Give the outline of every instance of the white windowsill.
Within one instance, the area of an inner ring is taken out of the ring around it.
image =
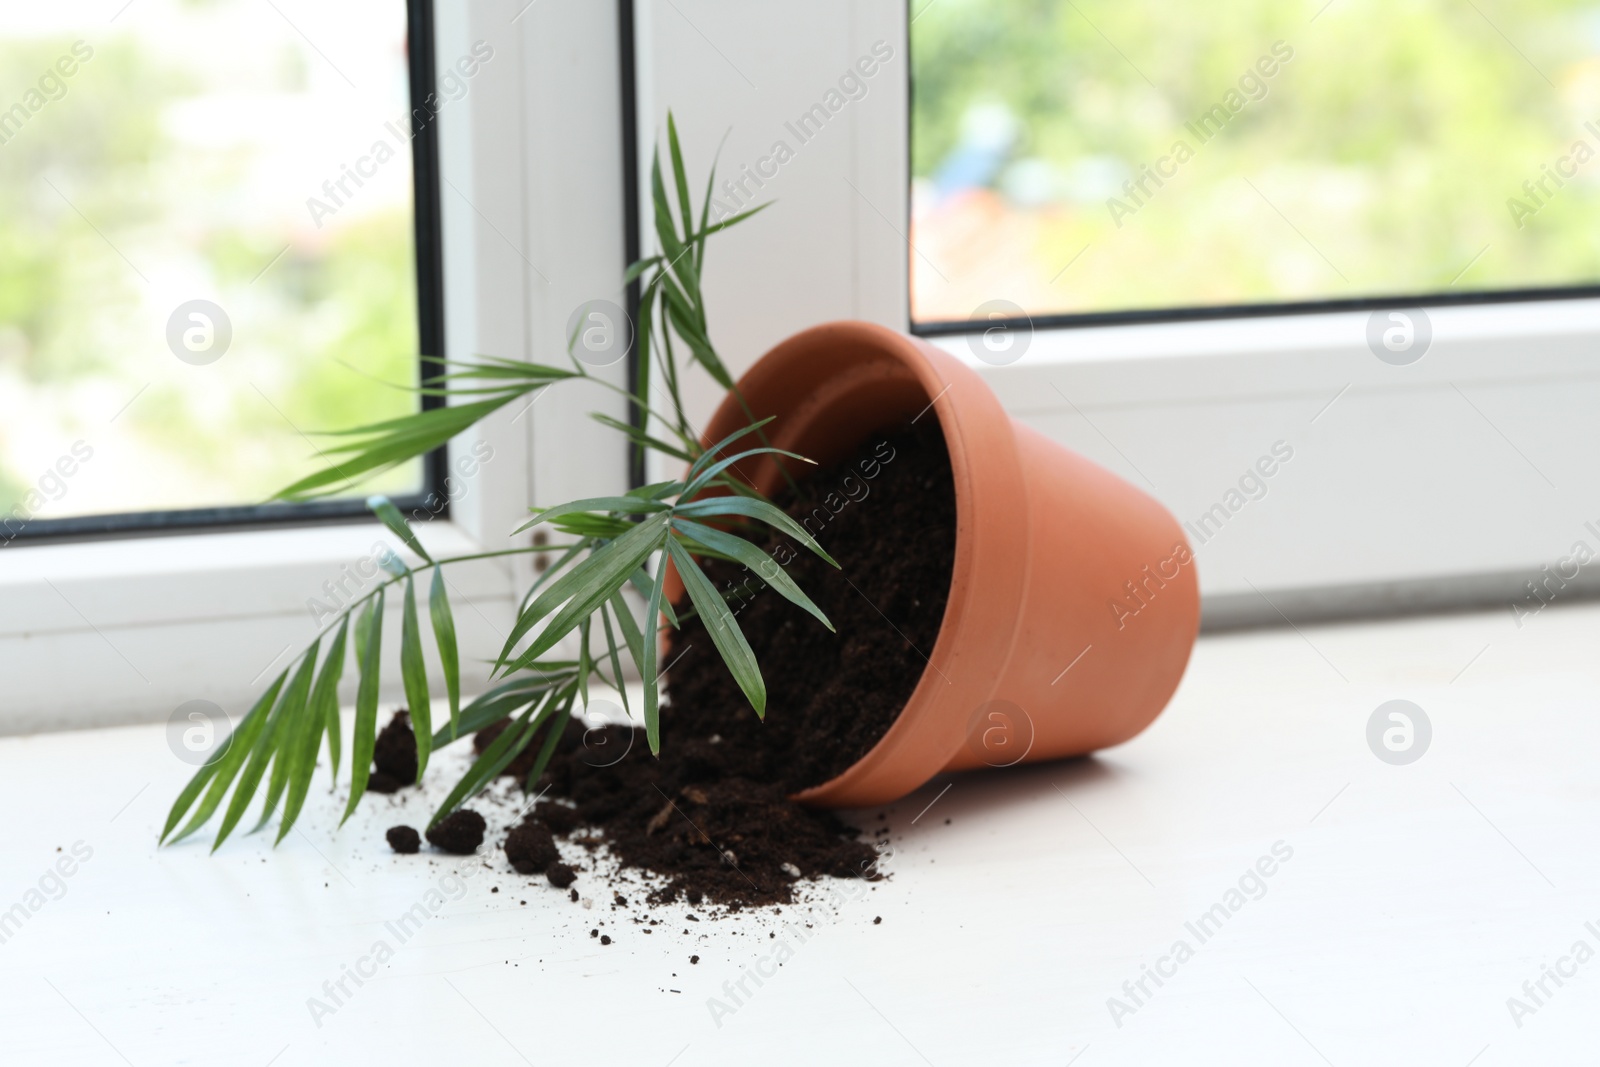
[[[300,829],[274,851],[268,834],[233,839],[214,857],[200,839],[162,851],[153,844],[168,804],[187,776],[156,726],[0,740],[0,777],[14,798],[50,798],[11,830],[0,868],[12,904],[78,840],[94,854],[3,946],[6,1047],[18,1062],[106,1063],[111,1046],[135,1063],[212,1059],[218,1046],[284,1051],[282,1062],[484,1060],[586,1061],[601,1040],[607,1062],[718,1063],[802,1064],[864,1058],[895,1062],[1066,1062],[1081,1051],[1104,1063],[1190,1063],[1199,1047],[1262,1063],[1335,1062],[1466,1062],[1488,1045],[1497,1062],[1581,1062],[1591,1045],[1594,987],[1586,966],[1516,1028],[1505,1002],[1589,932],[1600,862],[1586,844],[1600,815],[1591,756],[1600,744],[1599,607],[1551,608],[1519,631],[1498,613],[1203,638],[1175,701],[1146,734],[1097,758],[938,780],[891,808],[888,820],[892,877],[814,923],[788,963],[718,1028],[706,1003],[774,950],[785,914],[751,913],[730,922],[687,922],[685,905],[647,909],[663,922],[649,935],[609,907],[610,891],[585,871],[576,885],[595,908],[509,871],[495,849],[512,808],[486,805],[492,832],[463,889],[319,1027],[307,1002],[392,935],[385,929],[451,871],[445,857],[392,857],[381,840],[386,826],[426,821],[424,797],[374,798],[341,830],[321,771]],[[1429,752],[1409,767],[1382,764],[1366,748],[1364,725],[1378,704],[1400,697],[1424,707],[1435,731]],[[1206,944],[1186,930],[1280,840],[1294,853]],[[1106,1003],[1184,938],[1196,952],[1118,1028]],[[464,758],[453,750],[436,756],[428,794],[439,800]],[[559,1022],[592,1017],[596,1003],[641,1025],[602,1029]],[[588,936],[601,920],[617,943],[605,948]],[[109,959],[142,959],[138,971],[98,965]]]
[[[341,569],[373,555],[379,543],[415,564],[419,562],[378,521],[300,526],[278,530],[248,530],[30,545],[0,553],[0,638],[86,629],[260,616],[298,612],[310,617],[306,600],[329,597],[322,582],[341,580]],[[419,541],[436,559],[486,550],[452,522],[416,524]],[[95,588],[113,581],[122,591],[134,584],[149,584],[150,597],[97,597]],[[181,582],[187,598],[162,596],[167,582]],[[453,568],[452,579],[468,573],[470,568]],[[507,569],[488,560],[477,568]],[[78,601],[78,594],[92,602],[93,612]],[[49,585],[55,585],[73,604],[66,603]],[[300,578],[286,582],[286,573]]]
[[[0,599],[25,609],[0,617],[0,639],[45,633],[166,623],[304,612],[308,598],[328,598],[320,583],[341,578],[341,568],[372,556],[379,543],[415,564],[419,562],[377,521],[30,545],[0,552]],[[486,551],[464,531],[450,522],[417,524],[418,538],[435,558]],[[147,584],[152,595],[143,598],[120,593],[134,583]],[[182,599],[160,595],[175,580],[189,595]],[[282,580],[289,573],[303,573],[316,581],[293,583]],[[115,596],[98,596],[97,587],[114,583],[120,592]],[[75,593],[94,601],[94,612],[84,609]],[[20,628],[13,619],[47,620]],[[52,584],[65,593],[71,605],[49,588]],[[77,604],[90,623],[72,609]]]
[[[163,719],[185,701],[204,698],[237,716],[329,619],[315,605],[338,608],[329,584],[344,581],[343,603],[376,586],[379,576],[357,583],[349,574],[371,569],[375,546],[382,544],[414,564],[418,563],[380,523],[370,522],[29,546],[0,552],[0,660],[9,664],[6,699],[0,705],[0,735]],[[498,649],[513,609],[511,563],[502,558],[453,565],[446,571],[468,678],[481,678],[484,672],[473,650]],[[417,523],[418,538],[435,558],[485,551],[454,522]],[[400,595],[389,595],[384,613],[393,634],[401,606]],[[398,691],[398,671],[385,668],[386,692]],[[385,658],[394,659],[397,641],[386,641]],[[345,690],[353,697],[354,672],[347,672]],[[417,595],[425,602],[429,579],[425,575]]]

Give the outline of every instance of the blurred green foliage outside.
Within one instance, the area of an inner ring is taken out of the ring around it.
[[[296,133],[269,130],[252,142],[252,122],[266,126],[279,113],[316,114],[299,43],[262,42],[264,74],[245,84],[219,84],[204,65],[151,47],[136,34],[102,36],[59,96],[0,131],[0,515],[10,513],[75,440],[87,441],[95,455],[37,517],[260,503],[276,490],[321,465],[315,434],[414,411],[416,395],[374,382],[415,383],[418,375],[415,268],[408,184],[402,198],[374,192],[318,230],[302,205],[318,188],[282,180],[264,146]],[[182,364],[166,346],[167,316],[192,297],[215,300],[231,318],[234,340],[223,358],[207,367]],[[0,40],[0,117],[75,47],[73,37]],[[373,489],[392,492],[418,488],[421,472],[414,463],[374,480]],[[364,120],[351,154],[367,144]],[[409,182],[405,156],[391,165]],[[277,201],[268,208],[259,193],[265,185]]]
[[[1006,298],[1035,314],[1206,306],[1594,284],[1600,273],[1600,21],[1600,6],[1571,0],[1481,1],[1221,0],[1203,4],[1120,3],[1103,0],[918,0],[913,6],[913,307],[917,321],[964,320],[980,302]],[[1220,106],[1227,122],[1198,124]]]

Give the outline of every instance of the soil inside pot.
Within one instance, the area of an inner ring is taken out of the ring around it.
[[[836,776],[865,754],[891,725],[918,683],[941,626],[953,569],[956,513],[949,457],[938,424],[931,416],[900,432],[876,435],[849,461],[817,472],[777,501],[843,566],[839,571],[788,537],[772,534],[762,545],[835,624],[834,634],[738,564],[707,560],[703,568],[728,601],[760,665],[769,696],[764,722],[750,709],[699,618],[688,620],[668,641],[668,702],[662,709],[660,758],[651,758],[642,731],[571,723],[539,789],[549,788],[527,821],[536,825],[513,831],[506,850],[521,871],[535,875],[539,859],[549,862],[545,831],[595,848],[603,843],[624,866],[646,869],[664,880],[652,901],[707,901],[732,908],[792,901],[795,883],[823,876],[876,878],[876,849],[832,813],[798,806],[787,795]],[[533,757],[532,747],[506,772],[526,774]],[[492,727],[474,739],[480,751],[499,730]]]
[[[741,773],[797,791],[834,778],[867,753],[899,715],[924,671],[941,626],[954,564],[956,510],[949,458],[939,426],[931,415],[905,432],[874,438],[848,461],[807,478],[794,499],[778,501],[842,565],[837,569],[791,539],[774,533],[763,546],[828,617],[838,632],[831,633],[739,564],[710,560],[703,567],[718,588],[735,593],[729,604],[760,665],[768,695],[765,721],[758,719],[719,656],[701,620],[693,619],[671,635],[667,652],[669,707],[662,711],[662,748],[718,734],[740,751]]]

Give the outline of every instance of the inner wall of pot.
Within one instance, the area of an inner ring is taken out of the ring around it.
[[[802,455],[824,468],[846,459],[877,433],[899,429],[915,418],[938,420],[930,399],[921,382],[900,362],[869,360],[809,384],[791,406],[769,401],[778,398],[751,397],[752,408],[761,416],[775,413],[778,417],[766,430],[774,446]],[[800,461],[763,456],[738,468],[761,492],[771,496],[782,486],[782,473],[777,464],[782,462],[799,481],[814,468]]]

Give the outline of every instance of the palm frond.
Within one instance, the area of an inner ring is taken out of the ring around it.
[[[739,462],[760,455],[811,461],[772,446],[765,433],[772,419],[755,419],[711,338],[702,283],[708,238],[755,215],[768,204],[712,223],[713,162],[697,220],[676,121],[669,113],[666,133],[669,176],[658,151],[652,160],[651,193],[659,252],[630,266],[624,281],[641,280],[635,381],[629,390],[589,374],[567,345],[573,369],[492,356],[462,361],[427,357],[431,372],[414,391],[455,403],[324,435],[324,467],[281,490],[277,499],[301,500],[345,493],[385,470],[428,454],[506,405],[551,386],[578,378],[622,394],[636,423],[597,413],[594,418],[633,444],[687,465],[683,478],[539,509],[516,532],[546,525],[563,543],[437,558],[397,507],[379,495],[367,507],[419,564],[390,553],[381,560],[383,579],[340,613],[275,680],[180,793],[161,833],[163,842],[190,836],[227,803],[213,848],[227,840],[265,783],[258,830],[282,807],[277,838],[281,842],[302,812],[325,736],[334,782],[347,751],[349,791],[340,822],[350,819],[367,789],[377,734],[386,605],[391,587],[400,598],[399,676],[416,731],[420,780],[434,751],[487,727],[506,724],[439,804],[430,826],[476,795],[542,736],[526,786],[534,789],[579,702],[587,705],[592,680],[618,689],[630,714],[624,655],[644,682],[640,713],[652,753],[660,748],[661,629],[696,615],[704,620],[723,661],[758,714],[766,712],[766,687],[751,647],[700,561],[729,560],[746,566],[784,597],[831,629],[827,616],[757,543],[763,527],[795,539],[834,563],[803,527],[736,475]],[[463,705],[460,648],[445,568],[471,560],[538,552],[552,561],[529,586],[490,673],[496,684]],[[706,448],[685,412],[679,347],[692,363],[733,394],[748,417],[741,428]],[[449,723],[434,724],[416,579],[429,573],[428,622],[449,714]],[[338,695],[348,655],[356,665],[355,714],[347,745],[342,733]],[[665,597],[669,563],[688,596],[677,608]],[[753,435],[759,446],[733,451],[736,443]]]

